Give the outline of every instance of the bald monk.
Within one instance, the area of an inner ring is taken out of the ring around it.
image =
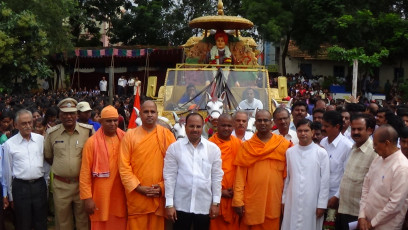
[[[80,198],[84,200],[85,210],[90,217],[92,230],[108,230],[112,229],[125,230],[127,221],[125,190],[121,182],[118,166],[118,162],[120,143],[125,133],[118,127],[118,119],[119,115],[117,109],[110,105],[102,109],[100,122],[102,126],[96,133],[87,140],[82,152],[82,162],[80,174]]]
[[[142,126],[129,130],[125,135],[121,143],[120,152],[119,168],[121,179],[126,191],[128,214],[127,230],[145,230],[150,229],[159,230],[164,229],[164,208],[165,204],[164,197],[164,189],[163,170],[165,153],[169,145],[175,141],[174,135],[167,129],[155,123],[158,117],[156,104],[152,101],[147,101],[142,104],[140,116],[142,121]]]
[[[280,135],[272,134],[271,130],[272,126],[271,115],[269,111],[265,110],[260,110],[256,113],[255,120],[255,125],[258,130],[251,139],[243,143],[242,146],[238,152],[234,163],[237,167],[236,178],[234,188],[234,194],[232,204],[235,210],[242,218],[240,225],[240,230],[278,230],[281,212],[281,200],[286,172],[286,151],[292,144]]]
[[[233,190],[233,186],[235,179],[236,168],[233,164],[237,153],[241,145],[242,141],[236,137],[231,135],[234,128],[234,121],[231,115],[224,113],[218,118],[218,132],[208,140],[217,145],[221,150],[222,166],[224,174],[222,181],[222,193],[219,216],[217,218],[211,219],[210,230],[235,230],[239,229],[239,217],[233,210],[232,206]]]

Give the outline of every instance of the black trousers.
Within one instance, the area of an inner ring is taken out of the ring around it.
[[[46,183],[44,178],[40,178],[34,181],[28,181],[17,179],[13,179],[12,186],[12,192],[14,204],[14,208],[16,217],[16,230],[47,230],[47,190]]]
[[[209,215],[198,214],[182,212],[183,211],[177,211],[177,219],[173,225],[173,230],[190,230],[192,225],[194,230],[207,230],[209,229],[210,221]]]
[[[351,215],[338,213],[336,217],[335,225],[335,229],[338,230],[349,230],[349,225],[347,225],[351,222],[357,221],[358,220],[358,216],[353,216]]]

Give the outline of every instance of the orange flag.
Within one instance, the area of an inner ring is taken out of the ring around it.
[[[134,103],[134,104],[132,108],[131,115],[129,122],[128,129],[135,128],[137,127],[137,125],[135,121],[137,117],[136,110],[135,112],[134,107],[138,109],[140,112],[140,97],[138,92],[139,88],[138,86],[135,94]]]

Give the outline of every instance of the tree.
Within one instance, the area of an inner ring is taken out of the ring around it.
[[[71,27],[68,21],[69,16],[73,13],[76,5],[76,1],[72,0],[45,0],[37,1],[15,0],[4,0],[4,1],[10,9],[17,13],[20,13],[29,9],[32,14],[35,15],[36,21],[42,25],[42,30],[46,33],[49,44],[49,52],[52,54],[72,49],[73,47],[71,41],[72,37],[71,32]]]
[[[14,12],[3,3],[0,3],[0,89],[2,91],[11,91],[13,88],[13,80],[16,84],[19,77],[24,84],[21,84],[21,92],[28,89],[37,88],[37,77],[46,78],[52,74],[47,62],[46,56],[48,52],[49,43],[47,39],[47,35],[38,22],[35,15],[28,11],[23,11],[19,13]]]

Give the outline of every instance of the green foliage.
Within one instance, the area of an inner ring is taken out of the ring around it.
[[[30,10],[31,14],[35,16],[37,22],[42,25],[42,30],[46,33],[49,44],[49,52],[52,54],[72,49],[73,47],[71,40],[72,39],[71,30],[71,26],[68,20],[69,16],[73,14],[77,4],[77,0],[29,0],[31,1],[23,0],[3,0],[11,10],[17,13],[21,13],[27,10]]]
[[[14,12],[3,3],[0,3],[0,84],[0,88],[10,91],[13,87],[13,83],[19,78],[24,82],[21,89],[25,90],[36,87],[36,83],[37,77],[44,78],[50,77],[52,73],[48,65],[46,57],[49,53],[47,35],[38,22],[35,15],[28,11],[23,11],[19,13]]]

